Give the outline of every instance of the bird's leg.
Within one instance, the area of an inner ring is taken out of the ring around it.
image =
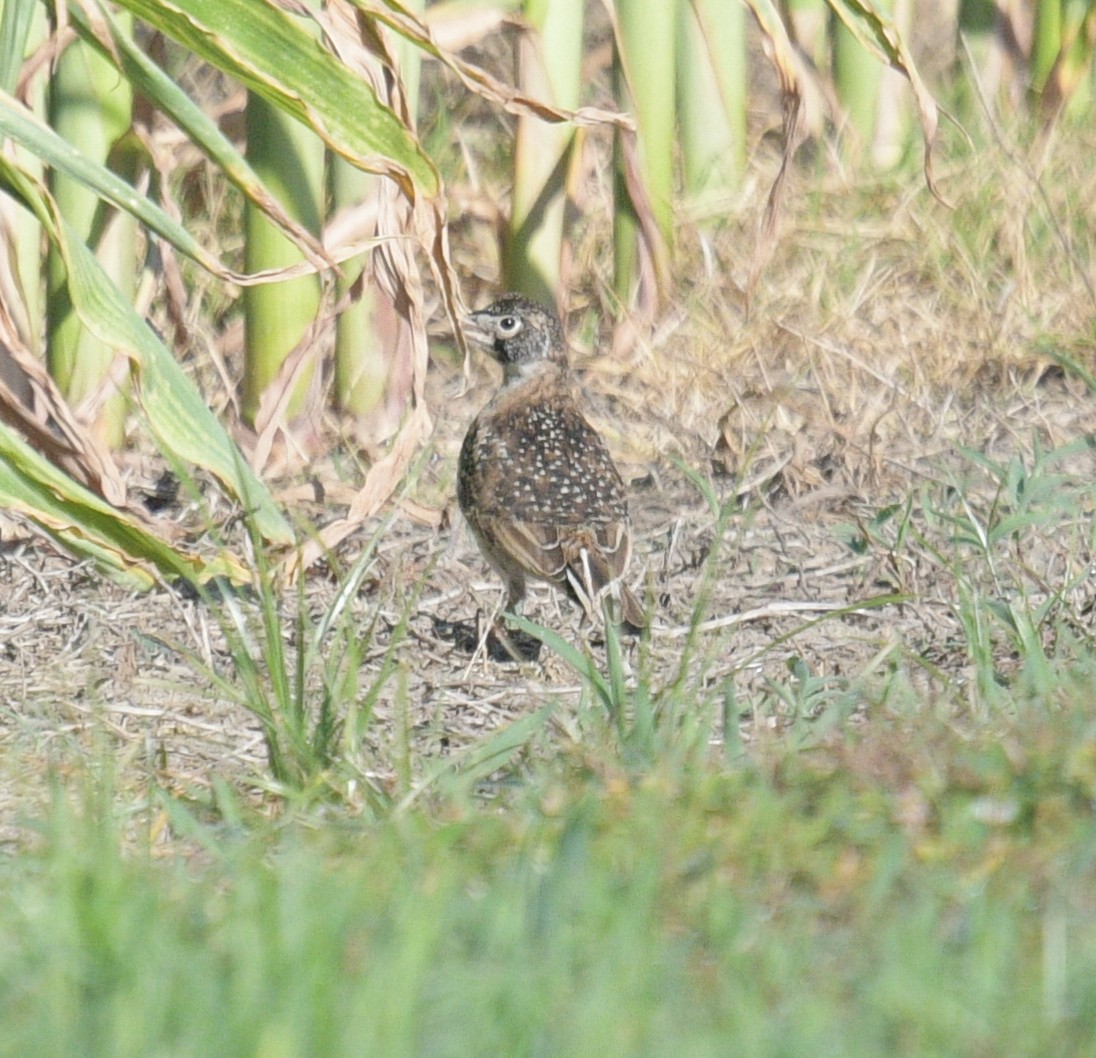
[[[520,573],[514,573],[506,578],[507,596],[505,610],[517,616],[522,616],[522,611],[526,588],[524,576]]]
[[[500,615],[496,620],[488,639],[488,654],[497,660],[534,661],[539,657],[541,643],[536,638],[518,629],[508,629]],[[525,593],[525,577],[519,573],[507,577],[507,598],[504,610],[516,616],[521,616]]]

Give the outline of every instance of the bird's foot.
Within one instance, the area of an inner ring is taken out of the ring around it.
[[[475,654],[481,643],[485,645],[488,657],[493,661],[508,662],[531,662],[538,661],[542,644],[537,638],[519,630],[506,628],[500,620],[488,631],[485,641],[476,620],[450,621],[434,618],[434,631],[438,638],[452,642],[458,651],[467,654]]]
[[[474,654],[480,641],[480,635],[476,621],[471,619],[451,621],[434,617],[433,622],[434,632],[439,639],[452,642],[458,651],[467,654]]]
[[[499,622],[488,633],[486,644],[488,655],[491,660],[500,661],[532,662],[538,660],[542,645],[540,640],[529,634],[519,630],[506,628]]]

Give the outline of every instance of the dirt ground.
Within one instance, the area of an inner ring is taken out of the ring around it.
[[[925,697],[959,695],[972,674],[967,632],[960,626],[959,566],[966,560],[955,528],[968,514],[989,524],[1004,505],[999,484],[958,449],[968,445],[1001,466],[1038,467],[1040,450],[1077,445],[1053,470],[1066,492],[1096,480],[1096,457],[1086,442],[1094,424],[1094,400],[1085,385],[1048,361],[997,365],[967,395],[915,393],[868,364],[840,388],[802,356],[797,371],[747,358],[699,377],[693,363],[664,387],[688,392],[687,412],[670,416],[644,381],[658,372],[606,373],[581,349],[575,364],[593,420],[603,429],[629,482],[636,537],[632,582],[654,608],[649,647],[630,652],[658,690],[675,676],[699,600],[701,620],[693,651],[699,695],[733,693],[754,722],[774,724],[789,706],[787,687],[868,687],[900,664],[924,682]],[[49,790],[49,778],[77,770],[106,744],[120,771],[200,795],[217,775],[245,786],[263,781],[265,752],[256,718],[202,677],[193,657],[232,679],[224,637],[207,605],[170,589],[135,595],[112,584],[15,523],[6,524],[0,560],[0,741],[3,838],[14,840],[11,820]],[[396,668],[381,690],[362,750],[383,783],[394,733],[403,725],[423,759],[452,752],[549,700],[575,703],[580,680],[547,650],[538,663],[519,666],[470,656],[467,641],[502,596],[455,509],[451,479],[462,432],[495,383],[481,363],[466,394],[458,371],[435,367],[431,385],[436,428],[420,491],[444,504],[440,526],[400,514],[384,534],[353,606],[363,629],[371,628],[359,677],[365,695],[389,653]],[[1025,530],[1023,578],[969,565],[971,583],[984,576],[989,594],[1022,592],[1034,603],[1069,582],[1059,601],[1084,633],[1093,593],[1083,572],[1091,566],[1091,509],[1072,501],[1047,533],[1037,518]],[[576,642],[584,637],[575,608],[539,587],[526,613]],[[653,364],[683,364],[699,339],[682,323],[648,354]],[[305,587],[308,613],[318,616],[334,595],[335,580],[319,565],[310,572]],[[809,623],[873,597],[901,594],[906,600]],[[339,555],[351,564],[380,522],[344,543]],[[719,541],[713,497],[729,511]],[[316,505],[299,511],[321,522],[336,513]],[[289,616],[299,597],[291,591],[284,602]],[[405,636],[398,631],[411,599]],[[690,476],[708,484],[708,498]],[[1009,565],[1007,540],[999,559]]]

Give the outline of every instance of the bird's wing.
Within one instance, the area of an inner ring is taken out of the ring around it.
[[[563,578],[565,567],[560,528],[498,516],[486,516],[481,512],[476,519],[479,529],[493,545],[526,572],[534,577],[558,582]]]
[[[619,579],[627,564],[631,548],[630,530],[626,522],[609,523],[595,527],[549,526],[533,522],[481,517],[478,522],[481,531],[518,566],[531,576],[554,582],[566,589],[593,619],[598,618],[600,597]],[[642,610],[633,598],[625,616],[629,623],[638,624],[633,618]]]

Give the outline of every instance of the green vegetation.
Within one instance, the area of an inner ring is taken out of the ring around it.
[[[0,1010],[4,1055],[272,1055],[657,1054],[1084,1055],[1096,1030],[1093,795],[1096,791],[1096,741],[1091,720],[1076,702],[1029,725],[1005,721],[960,734],[944,721],[873,715],[871,729],[828,750],[796,753],[774,745],[715,766],[665,743],[661,760],[638,772],[626,769],[604,738],[536,764],[500,805],[445,797],[370,825],[354,819],[289,816],[276,824],[242,816],[229,795],[219,802],[221,821],[204,823],[177,802],[152,795],[145,826],[164,815],[193,855],[163,858],[150,838],[126,836],[101,787],[75,807],[59,796],[35,852],[0,864],[6,898],[0,910]]]
[[[181,798],[160,786],[154,762],[121,785],[105,746],[76,780],[55,775],[50,806],[17,822],[16,854],[1,860],[0,1055],[326,1055],[602,1054],[1085,1055],[1096,1030],[1096,720],[1090,708],[1096,661],[1080,595],[1094,543],[1089,522],[1096,490],[1067,471],[1080,446],[1045,452],[1035,443],[1028,463],[967,453],[965,468],[838,532],[852,555],[877,555],[896,578],[906,569],[950,594],[959,667],[893,641],[855,678],[817,678],[793,651],[783,677],[755,692],[738,689],[756,655],[726,668],[727,632],[705,627],[704,585],[675,671],[656,664],[647,645],[585,654],[557,634],[524,622],[583,677],[578,701],[544,706],[450,760],[415,756],[398,731],[388,779],[359,794],[378,764],[359,748],[377,721],[368,711],[390,663],[362,667],[373,630],[349,626],[344,609],[375,561],[371,550],[346,575],[333,607],[281,629],[273,596],[254,603],[263,632],[248,633],[241,600],[226,600],[235,685],[266,731],[273,785],[257,800],[217,778],[202,797]],[[897,581],[853,609],[914,604],[929,616],[934,602]],[[1037,542],[1052,535],[1077,562],[1048,584]],[[737,516],[731,503],[715,511],[718,540]],[[708,579],[720,577],[726,544],[706,557]],[[763,650],[786,653],[816,620]]]
[[[15,425],[0,425],[0,506],[32,519],[64,547],[147,588],[165,574],[198,585],[199,601],[148,592],[121,651],[93,654],[119,628],[99,577],[5,531],[0,577],[0,1057],[649,1056],[1083,1056],[1096,1038],[1096,656],[1093,628],[1096,181],[1093,126],[1066,110],[1033,121],[964,82],[943,87],[986,103],[963,112],[972,141],[944,126],[935,174],[952,211],[929,195],[911,149],[884,176],[843,169],[817,130],[811,172],[791,163],[782,224],[757,232],[781,153],[768,142],[778,111],[749,129],[749,180],[732,195],[707,182],[711,159],[666,155],[713,204],[651,202],[674,239],[672,312],[612,357],[598,301],[613,302],[613,209],[591,207],[562,239],[582,277],[570,290],[576,366],[633,484],[640,592],[656,617],[649,637],[589,644],[540,595],[518,625],[545,644],[540,667],[486,662],[438,631],[488,608],[481,567],[452,526],[429,521],[451,494],[453,456],[469,410],[455,359],[437,355],[429,373],[436,432],[419,462],[413,439],[367,491],[354,446],[310,462],[308,480],[268,489],[239,453],[193,347],[178,361],[77,235],[32,156],[124,209],[128,187],[111,168],[76,158],[13,94],[0,94],[0,127],[25,153],[0,160],[4,190],[28,209],[58,256],[76,316],[128,359],[133,409],[184,486],[195,547],[161,539],[144,513],[108,501],[31,448]],[[349,151],[355,172],[383,155],[425,196],[505,135],[498,114],[430,63],[423,148],[350,67],[328,63],[313,34],[269,4],[255,23],[244,0],[126,1],[125,6],[278,110],[298,113],[327,150]],[[278,182],[91,2],[72,7],[73,27],[201,145],[200,173],[220,172],[239,192],[225,215],[239,218],[246,198],[323,271],[317,217],[288,212],[267,193]],[[245,251],[217,215],[195,234],[152,192],[127,206],[223,293]],[[461,275],[493,279],[505,156],[458,189],[469,207],[451,233]],[[1085,101],[1092,18],[1071,3],[1038,27],[1046,98]],[[630,4],[629,46],[657,45],[669,77],[672,33],[704,37],[717,4],[673,5],[675,29],[652,41],[644,4]],[[771,3],[754,3],[780,79],[794,79],[789,41]],[[592,119],[583,132],[604,166],[581,192],[607,205],[612,129]],[[705,83],[738,100],[733,70],[675,69],[682,105]],[[409,268],[404,296],[424,341],[427,298],[446,299]],[[12,92],[24,51],[0,38],[0,84]],[[348,241],[342,296],[374,249]],[[739,144],[737,108],[713,131],[695,139]],[[861,36],[889,33],[874,5],[840,3],[866,13]],[[30,25],[27,4],[3,0],[4,25]],[[744,48],[736,20],[716,51]],[[359,512],[401,497],[379,524]],[[350,358],[342,398],[365,378]],[[402,24],[404,6],[391,2],[375,17]],[[289,49],[271,81],[269,46]],[[415,382],[425,385],[425,345],[418,345]],[[83,622],[69,621],[77,600],[91,596]],[[224,504],[206,471],[240,504]]]

